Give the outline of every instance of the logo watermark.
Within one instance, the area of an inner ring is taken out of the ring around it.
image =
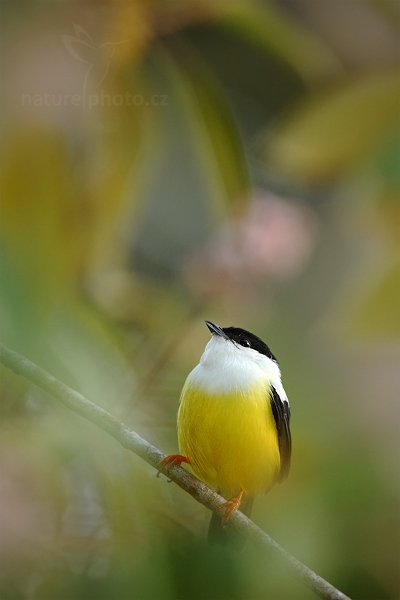
[[[23,93],[21,96],[21,102],[23,106],[28,106],[40,108],[61,107],[78,107],[82,106],[91,109],[98,107],[112,107],[127,106],[136,107],[140,106],[155,107],[168,106],[168,95],[162,94],[153,94],[148,96],[127,92],[119,94],[112,94],[102,91],[98,93],[90,93],[83,96],[79,93],[70,93],[72,94],[50,92],[36,93]]]
[[[73,24],[74,35],[61,34],[61,40],[65,49],[72,58],[86,65],[81,88],[77,93],[60,93],[47,91],[38,93],[22,93],[21,98],[21,105],[39,108],[62,107],[82,107],[90,110],[99,107],[118,107],[122,106],[135,107],[143,106],[152,107],[164,107],[168,105],[168,94],[152,94],[148,95],[131,93],[127,91],[123,93],[107,93],[101,87],[109,72],[113,58],[119,46],[129,43],[130,39],[116,42],[104,42],[97,45],[88,32],[81,25]],[[90,92],[90,85],[94,83],[99,92]]]

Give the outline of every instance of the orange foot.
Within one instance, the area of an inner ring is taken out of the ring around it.
[[[178,454],[172,454],[164,457],[160,462],[160,467],[157,473],[157,477],[159,477],[161,470],[165,467],[168,469],[173,467],[175,466],[179,466],[183,463],[187,463],[190,464],[190,462],[188,458],[182,455]]]
[[[235,511],[239,509],[242,497],[244,493],[244,489],[241,489],[238,495],[227,501],[217,508],[224,509],[223,523],[226,523]]]

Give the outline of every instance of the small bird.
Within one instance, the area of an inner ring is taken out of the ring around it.
[[[209,528],[208,539],[212,542],[228,543],[234,534],[223,526],[239,507],[245,514],[250,515],[254,497],[270,490],[275,483],[283,481],[288,475],[291,457],[290,409],[288,399],[283,387],[278,362],[265,342],[255,335],[243,329],[234,327],[221,327],[210,321],[205,322],[212,335],[197,366],[190,372],[182,389],[177,422],[180,454],[167,455],[161,462],[162,468],[187,463],[196,476],[229,500],[222,505],[223,514],[213,513]]]

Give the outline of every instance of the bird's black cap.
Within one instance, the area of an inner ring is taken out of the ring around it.
[[[256,335],[244,329],[233,327],[227,327],[223,328],[210,321],[205,321],[206,324],[211,333],[224,338],[242,346],[251,348],[266,356],[275,362],[278,363],[276,358],[271,351],[267,344]]]

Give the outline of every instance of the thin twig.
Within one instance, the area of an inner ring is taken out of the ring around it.
[[[164,455],[159,449],[152,445],[124,424],[116,419],[107,411],[63,383],[28,359],[5,347],[0,344],[0,362],[15,373],[23,377],[62,402],[69,408],[111,435],[123,446],[138,455],[157,470]],[[238,511],[230,519],[228,524],[254,542],[265,549],[272,550],[279,555],[312,590],[322,598],[332,600],[350,600],[347,596],[302,563],[289,553],[245,515]],[[203,483],[182,468],[177,466],[166,471],[170,479],[191,495],[199,502],[212,511],[217,510],[225,500]]]

